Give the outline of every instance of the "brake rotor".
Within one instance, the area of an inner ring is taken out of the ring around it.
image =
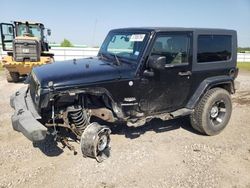
[[[101,162],[110,156],[110,145],[109,147],[110,139],[110,135],[111,131],[107,126],[101,125],[96,122],[92,122],[94,123],[89,124],[86,128],[82,134],[81,138],[81,142],[80,142],[82,154],[86,157],[89,157],[94,158],[99,162]]]

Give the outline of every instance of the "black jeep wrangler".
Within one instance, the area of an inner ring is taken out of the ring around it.
[[[98,161],[102,161],[107,154],[110,140],[110,130],[108,126],[97,123],[98,119],[104,122],[113,123],[124,122],[131,126],[140,126],[154,118],[165,120],[176,117],[189,115],[192,127],[205,135],[215,135],[221,132],[229,122],[232,110],[231,96],[235,91],[234,81],[238,73],[236,66],[237,58],[237,31],[221,29],[177,28],[125,28],[111,30],[102,44],[97,57],[53,63],[39,67],[35,67],[29,77],[29,85],[16,92],[11,98],[10,103],[15,110],[12,120],[13,129],[21,132],[32,141],[40,141],[46,138],[47,127],[51,127],[53,134],[59,137],[62,129],[70,130],[81,142],[81,148],[84,155],[96,158]]]

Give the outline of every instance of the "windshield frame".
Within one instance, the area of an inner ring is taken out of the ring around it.
[[[143,55],[147,45],[149,39],[150,33],[149,31],[141,30],[114,30],[109,32],[101,46],[97,56],[100,57],[101,57],[104,55],[109,58],[110,56],[114,62],[115,62],[117,57],[120,61],[130,63],[139,63],[140,60]],[[134,34],[145,34],[142,47],[139,54],[136,59],[132,58],[128,58],[123,56],[119,56],[119,54],[111,53],[107,51],[108,46],[114,35],[121,35],[123,34],[127,34],[125,35]]]

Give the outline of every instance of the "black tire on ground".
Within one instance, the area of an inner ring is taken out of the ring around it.
[[[232,110],[232,106],[231,97],[229,93],[229,92],[224,89],[220,88],[215,88],[208,90],[206,93],[199,102],[195,108],[194,112],[190,115],[190,119],[192,127],[196,130],[203,134],[210,135],[210,136],[218,134],[225,128],[229,121],[231,116]]]
[[[6,76],[8,82],[18,82],[19,81],[19,77],[20,77],[19,73],[15,72],[10,72],[7,70],[5,70]]]

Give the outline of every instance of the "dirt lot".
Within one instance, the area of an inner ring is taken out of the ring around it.
[[[23,86],[23,83],[13,84],[7,83],[2,72],[0,74],[0,187],[104,187],[108,188],[113,187],[250,187],[250,80],[250,73],[242,72],[237,79],[241,82],[241,87],[237,94],[233,97],[233,114],[230,122],[228,126],[220,135],[212,137],[204,136],[197,134],[190,126],[187,118],[185,118],[163,122],[159,120],[154,120],[151,123],[139,128],[127,128],[123,127],[118,130],[112,135],[111,152],[111,157],[103,163],[98,163],[94,160],[89,158],[83,158],[80,154],[80,149],[77,143],[74,144],[77,149],[79,154],[75,155],[65,147],[63,150],[61,143],[55,143],[51,137],[41,144],[34,145],[21,134],[13,131],[11,126],[10,117],[13,112],[9,105],[9,96],[19,88]]]

